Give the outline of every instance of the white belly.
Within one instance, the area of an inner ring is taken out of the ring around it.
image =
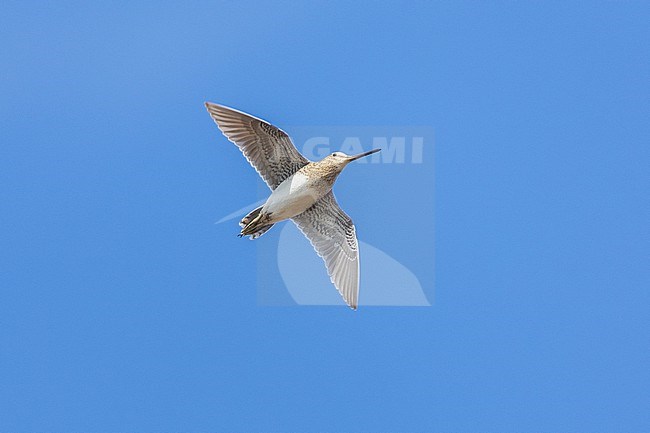
[[[298,172],[285,180],[275,189],[267,200],[263,207],[262,212],[267,214],[271,214],[271,221],[276,222],[293,217],[305,211],[324,195],[327,191],[323,192],[319,191],[312,182],[309,182],[309,178],[303,174]]]

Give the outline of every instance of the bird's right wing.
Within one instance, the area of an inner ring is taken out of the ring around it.
[[[271,189],[275,189],[279,184],[309,162],[295,147],[290,138],[285,132],[265,121],[231,108],[211,103],[205,103],[207,110],[219,128],[230,141],[236,144],[250,163],[257,171]]]
[[[306,211],[292,219],[297,226],[310,241],[318,254],[324,261],[331,280],[345,301],[352,309],[356,309],[358,305],[359,281],[359,259],[358,246],[355,227],[351,219],[339,206],[332,192],[332,190]]]

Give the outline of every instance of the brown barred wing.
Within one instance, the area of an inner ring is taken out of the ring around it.
[[[211,103],[205,103],[207,110],[225,136],[239,148],[249,162],[257,171],[269,187],[273,190],[283,181],[309,162],[296,148],[290,138],[285,132],[265,121],[231,108]]]
[[[293,218],[294,222],[309,240],[318,254],[324,261],[331,280],[345,301],[352,309],[356,309],[358,305],[359,285],[359,254],[355,226],[350,218],[340,207],[331,191],[310,208],[301,214]]]

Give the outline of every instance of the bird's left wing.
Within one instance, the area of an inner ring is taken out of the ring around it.
[[[273,190],[283,181],[289,177],[309,162],[295,147],[290,138],[285,132],[265,121],[231,108],[207,102],[205,105],[209,113],[219,128],[230,141],[235,143],[250,163],[265,181],[269,187]]]
[[[358,246],[355,227],[351,219],[339,206],[332,192],[332,190],[306,211],[292,219],[297,226],[310,241],[318,254],[324,261],[331,280],[345,301],[352,309],[356,309],[358,305],[359,281],[359,259]]]

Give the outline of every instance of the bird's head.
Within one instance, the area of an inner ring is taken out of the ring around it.
[[[336,167],[341,171],[347,164],[358,159],[372,154],[377,152],[382,149],[374,149],[357,155],[348,155],[342,152],[337,151],[327,156],[322,160]]]

